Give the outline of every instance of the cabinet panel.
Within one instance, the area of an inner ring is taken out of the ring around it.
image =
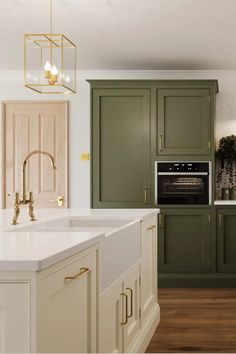
[[[218,271],[223,272],[231,272],[236,273],[236,230],[236,209],[218,209],[217,214],[217,233],[218,255]]]
[[[121,324],[124,319],[123,309],[122,296],[123,288],[122,283],[115,286],[104,295],[100,299],[99,324],[99,353],[115,353],[122,352],[122,341],[123,343],[122,334],[122,326]]]
[[[168,272],[173,273],[198,273],[210,271],[210,249],[211,233],[210,210],[206,209],[167,209],[162,211],[160,215],[159,234],[159,270],[164,273]]]
[[[142,255],[141,278],[141,318],[142,324],[144,323],[151,311],[157,300],[157,220],[156,216],[146,220],[142,222]]]
[[[123,352],[129,352],[129,348],[132,344],[136,337],[138,336],[140,328],[140,285],[139,281],[140,273],[139,266],[136,266],[125,279],[123,287],[123,292],[127,294],[128,298],[127,310],[128,316],[128,320],[127,324],[123,326]]]
[[[211,129],[210,100],[210,90],[206,89],[177,89],[171,88],[169,89],[158,89],[157,98],[157,110],[158,114],[157,135],[157,139],[156,143],[157,149],[157,155],[189,155],[194,154],[203,155],[210,154]]]
[[[93,136],[93,159],[92,163],[93,175],[93,207],[146,207],[150,205],[150,142],[149,138],[150,130],[150,93],[148,89],[106,89],[108,90],[95,89],[93,92]]]
[[[92,352],[96,351],[96,253],[95,252],[80,258],[61,268],[43,271],[38,282],[38,296],[39,300],[38,309],[38,352],[68,352],[72,353],[77,352]],[[79,275],[74,279],[65,279],[65,277],[69,277]]]
[[[30,287],[28,283],[12,282],[0,282],[0,353],[30,353],[30,334],[31,330],[30,315]]]

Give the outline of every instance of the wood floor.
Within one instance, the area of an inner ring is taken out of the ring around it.
[[[236,353],[236,289],[170,289],[159,289],[159,301],[161,309],[161,321],[149,345],[146,352],[155,353],[199,352],[206,353]]]

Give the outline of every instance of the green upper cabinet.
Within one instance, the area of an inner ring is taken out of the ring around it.
[[[217,210],[217,245],[218,255],[217,260],[218,258],[217,267],[219,272],[230,273],[236,273],[236,208],[221,208]]]
[[[157,125],[156,146],[157,148],[156,155],[209,155],[211,151],[212,139],[211,114],[211,90],[206,88],[180,88],[157,88]]]
[[[92,183],[93,191],[92,206],[95,208],[141,208],[150,206],[150,96],[150,89],[122,89],[110,88],[108,89],[92,89]]]

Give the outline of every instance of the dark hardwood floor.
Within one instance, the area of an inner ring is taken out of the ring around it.
[[[153,353],[197,352],[208,353],[236,353],[236,289],[169,289],[159,289],[159,301],[161,309],[161,321],[148,347],[146,352]]]

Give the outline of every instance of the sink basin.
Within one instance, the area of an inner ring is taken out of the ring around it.
[[[114,219],[110,219],[86,217],[67,217],[59,219],[38,223],[22,227],[18,227],[14,228],[14,231],[21,232],[63,232],[70,231],[68,232],[78,231],[83,232],[90,231],[98,231],[109,232],[113,230],[121,227],[128,224],[133,220],[129,219],[125,220]],[[11,229],[7,231],[12,231]]]
[[[101,242],[100,247],[99,266],[101,271],[100,282],[100,291],[103,291],[111,285],[122,274],[136,262],[140,259],[141,253],[141,233],[139,220],[114,218],[104,216],[102,217],[91,217],[66,217],[45,222],[40,222],[25,226],[18,226],[6,231],[15,232],[36,232],[45,233],[46,236],[51,232],[68,232],[68,238],[71,232],[100,232],[104,233],[106,237]]]

